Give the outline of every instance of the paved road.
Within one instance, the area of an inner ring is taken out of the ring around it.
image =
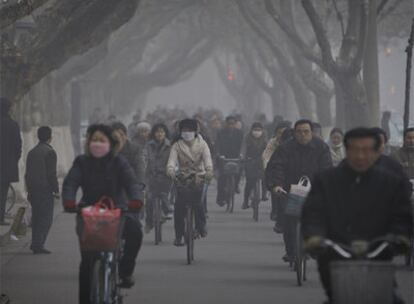
[[[271,230],[272,224],[268,218],[269,203],[263,203],[261,207],[261,218],[258,224],[251,221],[251,211],[241,211],[239,203],[234,214],[228,215],[213,204],[214,200],[210,197],[209,237],[196,243],[196,263],[190,266],[185,264],[185,249],[172,247],[173,234],[172,223],[166,224],[164,228],[165,243],[157,247],[152,244],[153,234],[146,235],[135,274],[137,285],[126,294],[125,303],[142,303],[149,304],[172,303],[188,304],[235,303],[240,304],[249,303],[304,303],[311,304],[322,303],[324,297],[318,281],[314,263],[310,265],[310,279],[302,288],[296,287],[294,274],[281,260],[283,245],[280,236],[275,235]],[[3,266],[1,272],[1,288],[12,300],[12,304],[38,304],[51,303],[72,304],[77,303],[77,272],[79,257],[77,240],[74,233],[74,216],[58,213],[48,243],[48,248],[54,252],[49,256],[33,256],[26,246]],[[412,273],[404,270],[399,272],[399,276],[407,303],[414,303],[412,292],[413,282]]]

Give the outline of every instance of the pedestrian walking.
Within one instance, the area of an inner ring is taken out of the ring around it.
[[[25,180],[28,193],[28,199],[32,207],[32,243],[30,247],[34,254],[48,254],[51,252],[43,248],[53,221],[54,197],[58,196],[59,190],[57,175],[57,154],[50,144],[52,139],[52,130],[49,126],[44,126],[39,128],[37,132],[39,143],[33,149],[29,151],[26,162],[26,167]]]
[[[5,221],[5,217],[7,194],[11,183],[19,181],[18,163],[21,156],[22,144],[19,125],[10,117],[10,112],[12,104],[7,98],[2,97],[0,100],[0,164],[0,226],[9,225],[9,223]]]

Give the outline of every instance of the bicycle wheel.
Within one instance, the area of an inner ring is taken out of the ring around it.
[[[7,214],[10,213],[13,208],[13,207],[16,202],[16,193],[14,187],[11,185],[10,184],[7,195],[6,206],[5,210]]]
[[[232,176],[229,178],[228,191],[228,209],[229,213],[233,213],[234,209],[234,205],[235,187],[235,180],[234,176]]]
[[[296,227],[296,250],[295,265],[295,269],[297,278],[297,282],[298,286],[302,286],[303,280],[304,282],[305,272],[305,265],[306,265],[305,261],[305,257],[303,251],[302,238],[300,226],[299,222]]]
[[[103,266],[101,259],[97,259],[94,264],[92,271],[91,286],[91,293],[90,297],[93,304],[100,304],[104,303],[105,297],[105,270]]]
[[[259,216],[259,211],[260,193],[260,180],[257,182],[256,182],[254,190],[253,198],[252,202],[253,216],[254,221],[258,222]]]
[[[162,241],[161,238],[161,231],[162,227],[161,220],[161,203],[159,198],[158,197],[155,201],[153,213],[154,235],[155,233],[155,245],[157,245]]]
[[[192,207],[187,207],[186,224],[186,234],[187,254],[187,264],[190,265],[194,259],[194,236],[193,215],[193,211]]]

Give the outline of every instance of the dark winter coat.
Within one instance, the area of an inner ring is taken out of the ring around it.
[[[22,148],[22,142],[20,134],[20,129],[17,123],[10,116],[6,115],[2,115],[0,118],[0,183],[19,182],[18,163],[21,156]]]
[[[266,168],[265,174],[267,187],[270,190],[277,186],[283,187],[287,191],[289,191],[292,184],[297,184],[299,180],[302,176],[307,176],[311,178],[317,173],[329,168],[332,167],[332,163],[330,150],[327,144],[318,138],[314,137],[310,143],[306,145],[301,145],[294,139],[288,141],[279,146],[272,156]]]
[[[402,166],[404,171],[408,177],[410,179],[414,179],[414,149],[410,149],[405,147],[402,147],[391,156]]]
[[[49,144],[40,142],[27,154],[25,179],[27,190],[29,194],[34,193],[59,193],[59,188],[57,176],[57,156],[55,151]]]
[[[127,141],[123,148],[119,153],[121,155],[127,160],[133,169],[137,179],[139,183],[144,183],[145,179],[145,172],[144,149],[135,144],[130,141]]]
[[[265,133],[259,138],[253,137],[250,132],[245,138],[244,151],[244,155],[246,160],[245,169],[247,177],[262,177],[264,172],[262,159],[262,155],[267,145],[266,140]]]
[[[78,156],[75,160],[72,167],[66,177],[63,184],[62,193],[63,201],[75,201],[77,191],[80,187],[83,195],[81,201],[87,205],[91,205],[98,201],[103,196],[107,196],[112,198],[118,207],[123,208],[127,207],[127,199],[132,200],[139,200],[143,201],[143,185],[138,182],[133,169],[128,162],[123,156],[114,156],[111,154],[100,159],[85,155]]]
[[[243,134],[242,130],[225,128],[218,132],[217,137],[216,146],[217,156],[224,156],[227,158],[239,158],[241,153],[242,146],[243,140]]]
[[[170,153],[171,147],[171,142],[167,139],[161,144],[154,140],[149,141],[146,148],[146,154],[148,155],[148,159],[146,171],[146,178],[150,192],[169,192],[171,184],[171,180],[166,174],[166,169]]]
[[[358,174],[346,164],[326,171],[315,176],[311,191],[304,204],[301,221],[304,238],[317,235],[347,244],[354,240],[372,240],[390,233],[398,235],[410,236],[412,232],[412,214],[410,200],[404,189],[404,184],[402,179],[383,170],[376,165],[364,174]]]

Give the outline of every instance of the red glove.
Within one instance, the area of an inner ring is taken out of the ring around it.
[[[134,211],[138,212],[141,208],[143,206],[143,202],[140,200],[132,200],[128,202],[128,210],[130,211]]]
[[[63,205],[65,212],[72,212],[76,211],[76,201],[64,201]]]

